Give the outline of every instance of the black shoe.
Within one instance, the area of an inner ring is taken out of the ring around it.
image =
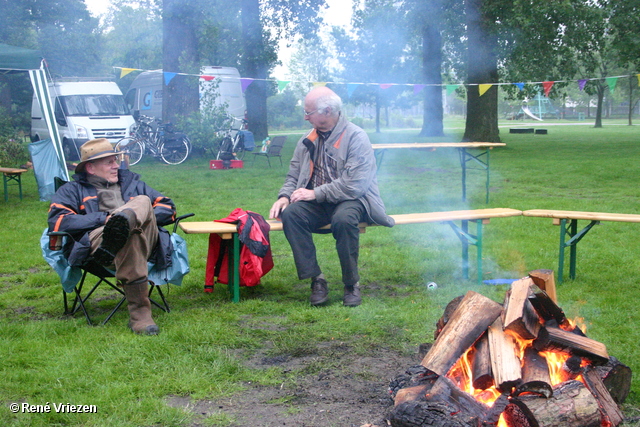
[[[328,301],[328,288],[326,280],[322,278],[318,278],[313,280],[312,279],[311,288],[312,292],[310,298],[310,305],[315,306],[321,305]]]
[[[350,288],[345,285],[344,291],[343,304],[344,306],[353,307],[360,305],[362,303],[362,299],[360,293],[360,289],[358,284],[357,284]]]
[[[126,209],[113,215],[109,220],[104,227],[101,246],[94,252],[93,257],[98,263],[104,266],[108,266],[112,265],[117,252],[126,244],[133,224],[135,224],[135,214],[131,209]]]

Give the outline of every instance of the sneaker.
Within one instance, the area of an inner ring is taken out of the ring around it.
[[[113,215],[106,224],[103,231],[103,239],[100,247],[93,254],[94,259],[100,264],[104,266],[108,266],[112,265],[117,252],[125,245],[129,237],[130,232],[132,228],[132,224],[135,225],[135,214],[131,209],[126,209]]]
[[[326,280],[322,278],[319,278],[312,280],[311,289],[310,303],[312,306],[316,306],[321,305],[328,301],[328,288]]]
[[[360,305],[362,302],[362,297],[361,299],[359,284],[355,284],[350,290],[346,285],[344,289],[343,304],[344,306],[353,307]]]

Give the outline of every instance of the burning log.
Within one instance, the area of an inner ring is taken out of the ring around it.
[[[534,284],[542,290],[557,304],[556,288],[553,270],[545,269],[539,269],[529,272],[529,277],[533,280]]]
[[[518,386],[513,395],[517,396],[524,393],[532,393],[541,395],[550,398],[553,394],[548,364],[546,358],[541,355],[535,349],[528,347],[524,353],[522,367],[522,384]]]
[[[436,341],[420,364],[441,376],[446,375],[450,369],[457,361],[478,339],[496,319],[500,316],[502,309],[501,305],[473,291],[469,291],[460,302],[449,320],[443,328]]]
[[[533,343],[534,348],[539,351],[546,350],[554,350],[585,357],[598,364],[606,364],[609,358],[605,345],[597,341],[559,328],[547,326],[541,329],[537,338]]]
[[[491,361],[487,334],[483,334],[483,336],[479,339],[475,345],[475,350],[473,354],[472,373],[473,388],[481,390],[485,390],[492,386],[494,383],[491,367]]]
[[[506,295],[504,305],[504,312],[503,321],[505,330],[509,330],[514,332],[524,339],[532,339],[536,338],[541,327],[539,317],[528,299],[531,292],[531,287],[534,283],[531,278],[525,278],[512,283],[510,291]]]
[[[569,326],[569,323],[564,312],[545,291],[534,285],[530,288],[533,293],[529,296],[529,300],[539,316],[546,322],[554,320],[558,325]]]
[[[630,368],[622,363],[615,357],[611,356],[607,364],[605,365],[595,367],[612,397],[618,404],[623,404],[630,391],[631,385],[632,372]]]
[[[528,395],[524,395],[513,398],[503,413],[504,418],[508,425],[522,427],[600,427],[600,413],[596,399],[590,391],[579,381],[571,380],[555,386],[553,392],[553,397],[549,398]]]
[[[601,425],[611,425],[615,426],[621,423],[624,418],[622,413],[606,387],[598,372],[592,367],[587,367],[583,373],[583,378],[586,385],[590,392],[595,396],[601,411]]]
[[[520,362],[516,354],[516,343],[514,338],[510,335],[504,332],[502,318],[497,318],[488,329],[488,338],[492,370],[495,385],[497,389],[503,392],[509,391],[520,383],[522,379]]]

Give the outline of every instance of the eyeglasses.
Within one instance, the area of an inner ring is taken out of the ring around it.
[[[112,157],[104,159],[100,159],[92,161],[89,162],[91,163],[98,164],[102,164],[106,166],[110,166],[115,164],[119,164],[121,155],[117,155],[116,157]]]
[[[318,109],[311,112],[307,112],[306,110],[302,110],[304,111],[304,116],[307,117],[308,117],[316,113],[320,112],[324,110],[323,108],[319,109]]]

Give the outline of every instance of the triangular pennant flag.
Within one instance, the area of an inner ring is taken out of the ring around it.
[[[579,90],[581,91],[583,90],[585,86],[588,81],[587,79],[580,79],[578,80]]]
[[[206,75],[200,75],[199,77],[204,80],[207,81],[212,81],[215,77],[216,76]]]
[[[387,89],[394,85],[390,83],[386,83],[388,84],[381,84],[378,86],[382,89]]]
[[[480,84],[478,85],[479,89],[479,96],[481,96],[485,94],[487,90],[488,90],[491,88],[492,84]]]
[[[278,91],[281,92],[283,91],[286,86],[291,82],[289,81],[278,81]]]
[[[348,82],[347,87],[348,96],[351,97],[351,96],[356,89],[360,86],[360,84],[354,83],[349,83]]]
[[[240,78],[241,82],[242,92],[244,93],[249,85],[255,80],[251,78]]]
[[[458,84],[449,84],[451,85],[446,85],[446,93],[447,95],[451,95],[459,86]]]
[[[327,82],[313,82],[312,84],[314,88],[319,87],[326,86]]]
[[[514,83],[514,85],[516,85],[519,89],[521,92],[524,88],[524,85],[526,84],[523,83]]]
[[[138,69],[128,68],[121,68],[120,78],[121,78],[132,72],[137,70]]]
[[[548,98],[549,93],[555,82],[553,81],[544,81],[546,82],[542,82],[542,84],[544,91],[545,96],[547,96]]]
[[[617,77],[609,77],[605,79],[611,93],[613,93],[618,79]]]
[[[413,87],[413,93],[416,94],[420,93],[424,88],[427,85],[421,84],[414,84]]]
[[[169,72],[164,72],[164,79],[165,85],[169,85],[170,81],[177,75],[177,73]]]

